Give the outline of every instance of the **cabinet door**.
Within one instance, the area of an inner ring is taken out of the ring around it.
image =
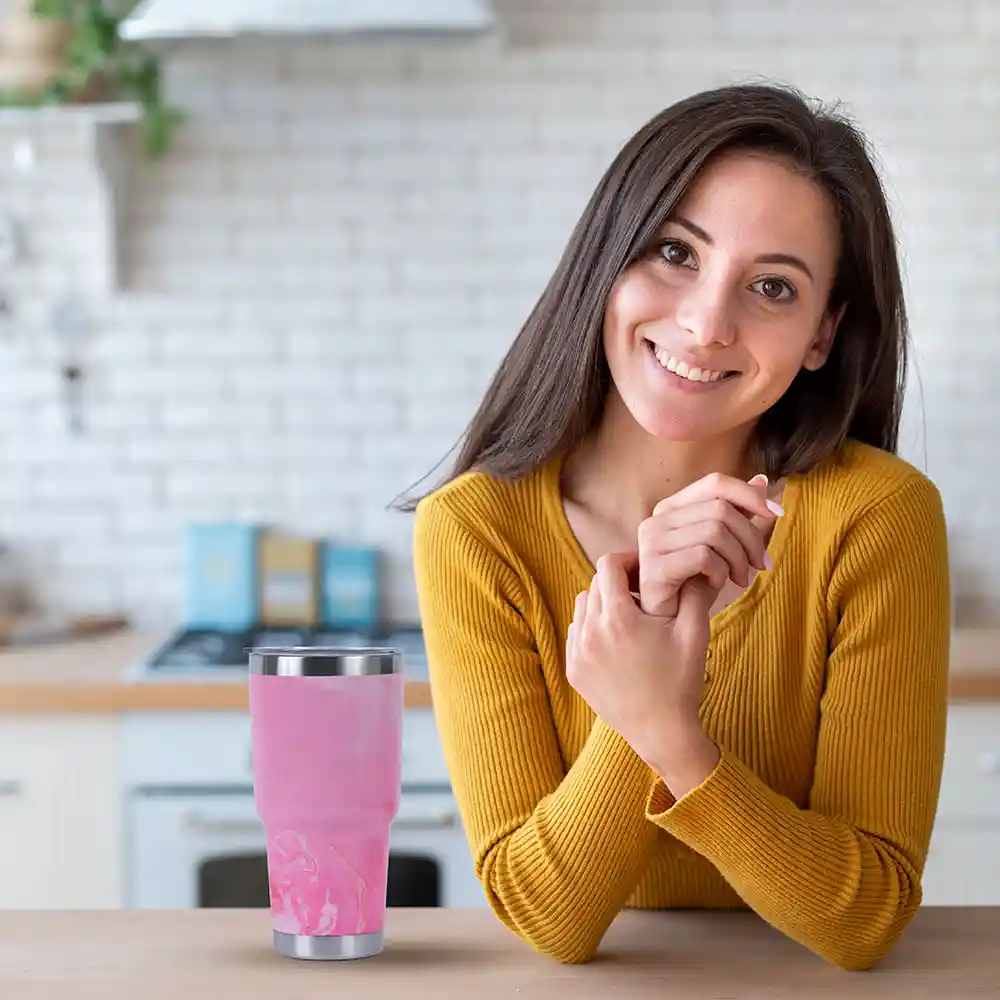
[[[981,905],[1000,906],[1000,823],[965,826],[939,823],[934,831],[923,878],[923,900],[925,905]]]
[[[0,908],[113,908],[122,904],[122,827],[117,765],[117,723],[113,717],[86,716],[0,717]]]
[[[962,825],[980,825],[984,820],[1000,825],[1000,704],[985,702],[980,704],[954,705],[949,709],[947,739],[938,816],[949,823],[955,821]]]

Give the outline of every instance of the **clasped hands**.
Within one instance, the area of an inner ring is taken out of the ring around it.
[[[589,590],[579,593],[566,641],[567,678],[603,721],[620,734],[663,781],[677,800],[707,778],[719,761],[719,750],[704,731],[699,715],[710,632],[711,609],[729,579],[741,587],[748,585],[751,571],[770,570],[764,532],[783,511],[767,498],[767,479],[760,475],[746,482],[722,474],[710,474],[657,504],[651,515],[639,526],[636,551],[601,556]]]

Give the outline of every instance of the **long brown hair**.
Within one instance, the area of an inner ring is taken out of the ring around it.
[[[513,482],[580,442],[600,421],[610,376],[601,338],[605,305],[615,279],[644,255],[696,176],[714,156],[743,148],[779,157],[826,189],[840,217],[841,252],[828,309],[847,305],[828,360],[818,371],[801,370],[783,397],[761,416],[754,434],[765,472],[773,478],[804,472],[837,450],[848,436],[891,452],[896,451],[906,370],[907,327],[895,238],[886,199],[863,135],[837,111],[811,106],[797,90],[780,86],[754,84],[723,87],[691,96],[656,115],[626,143],[600,181],[571,236],[557,268],[495,374],[466,431],[452,470],[439,486],[474,468]],[[419,496],[395,505],[402,510],[414,510]]]

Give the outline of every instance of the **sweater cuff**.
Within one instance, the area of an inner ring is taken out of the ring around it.
[[[710,857],[719,843],[721,832],[730,826],[730,817],[741,814],[745,816],[752,813],[759,800],[759,796],[742,763],[728,751],[720,748],[720,759],[713,771],[702,783],[677,800],[660,778],[656,781],[647,800],[646,818],[697,852]]]

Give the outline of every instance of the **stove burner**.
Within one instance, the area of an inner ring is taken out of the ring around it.
[[[422,633],[418,625],[386,625],[368,632],[317,628],[260,628],[234,632],[217,630],[183,629],[164,643],[144,664],[144,672],[149,675],[202,674],[218,671],[247,671],[249,650],[256,646],[337,646],[343,648],[356,648],[374,645],[398,647],[403,654],[404,672],[410,677],[427,678],[426,657]]]

